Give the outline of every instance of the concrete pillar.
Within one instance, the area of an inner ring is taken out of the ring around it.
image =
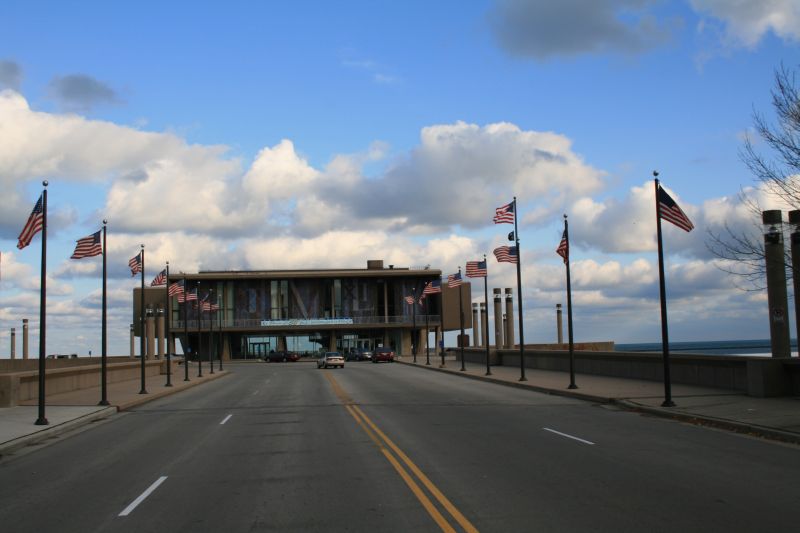
[[[488,319],[486,305],[485,303],[480,303],[481,330],[481,346],[486,347],[488,343]]]
[[[556,305],[557,333],[557,340],[558,344],[563,344],[563,336],[562,313],[562,306],[560,303]]]
[[[501,349],[504,347],[504,343],[503,339],[504,335],[503,313],[502,308],[502,296],[500,288],[493,288],[494,306],[494,331],[495,345],[496,349]]]
[[[788,314],[788,302],[785,273],[783,232],[782,234],[782,214],[780,210],[762,211],[762,221],[764,225],[764,246],[766,266],[766,274],[772,357],[790,357],[791,353]]]
[[[10,340],[10,359],[15,359],[16,351],[16,347],[15,328],[11,327]]]
[[[29,358],[29,342],[28,344],[29,332],[28,319],[23,319],[23,341],[22,347],[23,355],[23,359],[26,360]]]
[[[476,347],[480,346],[479,337],[479,330],[480,326],[479,317],[479,307],[477,303],[472,303],[473,327],[473,339],[472,345]]]
[[[146,323],[145,327],[146,337],[146,354],[141,354],[149,359],[153,359],[155,356],[155,318],[153,315],[152,309],[147,309],[145,321]]]
[[[160,308],[157,310],[156,325],[157,358],[160,359],[164,356],[165,352],[164,353],[165,337],[164,339],[165,331],[165,318],[163,309]]]
[[[329,347],[329,351],[336,351],[336,333],[333,329],[330,333]],[[284,343],[285,345],[285,341],[284,339]]]
[[[130,324],[130,358],[134,358],[135,354],[135,343],[134,324]]]
[[[513,296],[511,288],[505,288],[506,305],[506,309],[505,313],[506,317],[505,338],[505,344],[506,348],[514,348],[514,315]]]
[[[795,334],[800,346],[800,210],[793,210],[788,213],[791,226],[791,232],[790,236],[793,279],[793,295],[795,315],[795,323],[796,329]]]

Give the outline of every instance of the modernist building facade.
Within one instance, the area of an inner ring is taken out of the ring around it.
[[[163,333],[172,352],[178,345],[190,356],[206,357],[210,350],[226,359],[249,359],[261,357],[272,350],[286,350],[308,355],[328,350],[347,351],[389,346],[399,353],[410,354],[412,350],[412,336],[416,334],[418,353],[424,353],[429,332],[460,329],[459,302],[464,313],[465,329],[472,325],[470,284],[464,283],[460,297],[457,289],[443,288],[443,293],[429,295],[420,303],[408,304],[407,297],[420,298],[427,283],[441,278],[441,271],[429,268],[397,268],[375,259],[363,269],[232,271],[203,271],[196,273],[171,273],[170,283],[182,280],[188,290],[197,289],[198,301],[206,300],[219,308],[214,311],[202,310],[195,301],[179,302],[177,296],[168,297],[166,287],[145,287],[145,315],[145,330],[154,331],[152,323],[164,315]],[[133,300],[134,335],[141,335],[140,291],[137,287]]]

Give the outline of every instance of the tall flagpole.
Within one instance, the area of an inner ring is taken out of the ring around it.
[[[655,190],[655,196],[657,220],[657,233],[658,255],[659,277],[660,303],[662,328],[662,348],[664,371],[664,382],[665,396],[661,407],[672,407],[676,404],[672,401],[671,390],[671,385],[669,359],[669,348],[665,281],[663,252],[661,218],[661,211],[658,196],[659,188],[658,171],[653,171]]]
[[[171,378],[171,351],[170,347],[171,317],[171,298],[169,294],[170,281],[169,270],[169,263],[167,260],[166,265],[166,293],[166,306],[165,329],[166,353],[167,375],[167,381],[164,387],[172,387]]]
[[[140,307],[140,319],[141,327],[140,346],[141,368],[141,374],[140,378],[141,384],[141,389],[139,394],[147,394],[146,385],[145,349],[145,336],[146,332],[145,327],[145,263],[144,244],[141,244],[141,284]]]
[[[517,269],[518,299],[518,313],[520,344],[520,376],[519,381],[528,381],[525,376],[524,355],[524,340],[523,317],[522,299],[521,278],[521,258],[520,243],[517,222],[517,200],[515,195],[513,200],[514,206],[514,229],[515,243],[517,255]],[[510,339],[511,344],[513,347],[513,339]]]
[[[102,294],[102,314],[101,355],[101,399],[98,405],[109,405],[107,397],[107,244],[106,240],[107,230],[107,220],[103,219],[103,246],[102,261],[103,265]]]
[[[184,326],[184,332],[185,344],[183,345],[184,359],[184,381],[190,381],[188,367],[190,350],[189,346],[188,325],[188,287],[186,278],[184,274],[183,280],[184,300],[183,310]]]
[[[416,297],[416,285],[412,287],[412,319],[413,323],[412,328],[412,349],[413,363],[416,364],[417,348],[416,343],[417,339],[416,332],[416,304],[417,306]]]
[[[458,271],[460,283],[458,287],[459,291],[459,306],[460,328],[460,339],[459,343],[460,347],[461,365],[460,371],[466,371],[464,360],[464,337],[465,333],[464,328],[464,321],[463,302],[462,297],[463,279],[461,275],[461,268],[459,265]]]
[[[423,289],[423,296],[425,296],[425,306],[426,318],[425,322],[426,326],[426,343],[425,341],[426,349],[426,366],[430,366],[430,355],[429,342],[430,338],[429,333],[429,304],[430,296],[424,294],[424,287]]]
[[[484,263],[487,268],[486,276],[484,276],[485,294],[485,306],[487,310],[487,318],[488,316],[488,263],[486,259],[486,254],[484,254]],[[492,375],[490,368],[490,351],[488,339],[484,339],[484,343],[486,344],[486,371],[485,375]],[[481,323],[481,331],[484,331],[483,326],[483,314],[479,312]],[[487,320],[487,324],[486,331],[488,337],[488,317]]]
[[[42,212],[43,216],[42,221],[42,233],[40,297],[40,321],[39,344],[39,359],[38,386],[39,392],[38,405],[38,417],[34,425],[48,425],[49,423],[45,415],[45,374],[46,370],[45,366],[46,350],[46,259],[47,227],[47,189],[48,183],[46,180],[42,182],[45,188],[42,194]]]
[[[567,215],[564,213],[564,234],[567,244],[566,271],[567,297],[568,325],[569,356],[570,376],[570,383],[567,389],[578,389],[575,383],[574,360],[573,324],[572,317],[571,286],[569,251],[569,239]]]

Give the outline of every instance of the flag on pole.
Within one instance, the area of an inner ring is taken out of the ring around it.
[[[129,260],[129,267],[131,270],[132,277],[133,276],[142,271],[141,252]]]
[[[28,246],[35,234],[42,230],[44,222],[43,203],[43,197],[41,194],[18,238],[17,248],[22,249]]]
[[[468,261],[466,264],[466,276],[474,278],[487,276],[487,268],[486,259],[481,261]]]
[[[414,300],[413,296],[406,296],[404,299],[406,303],[411,304],[415,303],[414,302]]]
[[[556,248],[556,253],[562,257],[565,265],[568,261],[569,257],[569,245],[566,230],[563,230],[562,237],[557,249]]]
[[[181,303],[191,301],[197,301],[197,289],[195,288],[185,292],[181,291],[178,295],[178,302]]]
[[[102,254],[102,248],[100,235],[101,231],[97,231],[97,232],[89,236],[80,239],[76,241],[76,246],[71,259],[78,259],[95,256]]]
[[[512,202],[503,206],[496,208],[496,213],[493,219],[495,224],[508,223],[514,224],[515,208],[515,202]]]
[[[462,285],[462,277],[460,271],[459,273],[453,274],[448,275],[448,287],[453,288],[458,287]]]
[[[166,285],[166,269],[164,269],[152,280],[151,285],[152,286],[157,286]]]
[[[518,255],[516,246],[501,246],[493,250],[493,252],[498,262],[506,262],[514,264],[518,263]]]
[[[181,281],[175,282],[170,284],[168,291],[168,296],[182,295],[184,292],[184,280],[179,280]]]
[[[436,279],[438,280],[433,280],[428,282],[425,286],[423,290],[423,295],[432,294],[436,294],[441,293],[441,279]]]
[[[658,189],[658,201],[660,218],[672,223],[685,231],[690,232],[694,227],[691,221],[677,204],[663,188],[659,184]]]

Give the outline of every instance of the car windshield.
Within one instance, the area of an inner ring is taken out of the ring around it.
[[[327,354],[326,352],[326,357],[340,357],[340,354],[337,352],[328,352]]]

